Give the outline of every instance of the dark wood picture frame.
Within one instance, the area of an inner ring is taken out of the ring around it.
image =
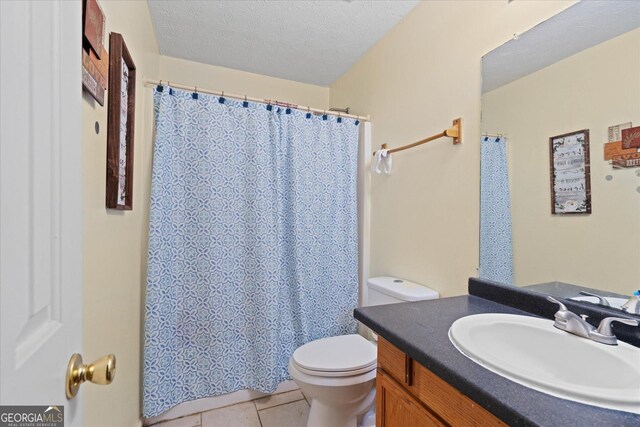
[[[589,130],[584,129],[577,131],[555,136],[549,138],[550,161],[551,201],[552,214],[590,214],[592,210],[591,198],[590,171]]]
[[[110,37],[108,107],[107,140],[106,189],[106,207],[111,209],[126,210],[132,210],[133,202],[133,184],[135,108],[136,68],[121,34],[111,32]],[[127,120],[123,127],[122,119]]]

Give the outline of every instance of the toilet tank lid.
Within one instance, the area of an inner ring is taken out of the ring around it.
[[[378,291],[401,300],[408,301],[414,301],[435,299],[439,298],[439,293],[431,288],[406,280],[395,277],[385,277],[376,277],[368,279],[368,286]]]

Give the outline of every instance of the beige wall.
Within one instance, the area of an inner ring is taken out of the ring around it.
[[[371,114],[374,150],[386,142],[391,147],[407,144],[441,131],[451,125],[452,118],[463,117],[463,146],[452,146],[450,140],[441,140],[395,155],[392,176],[373,176],[372,193],[371,275],[387,274],[400,276],[436,288],[444,296],[458,295],[467,293],[467,277],[477,275],[479,236],[479,155],[481,56],[510,39],[514,33],[521,33],[572,4],[566,1],[516,1],[496,1],[423,1],[374,46],[347,73],[330,87],[331,105],[349,105],[356,114]]]
[[[637,288],[637,281],[640,275],[640,195],[635,191],[640,182],[636,174],[637,169],[613,169],[603,158],[603,145],[607,140],[608,126],[632,121],[636,126],[640,121],[640,28],[579,53],[537,72],[485,94],[482,99],[483,131],[507,133],[513,224],[515,282],[520,285],[558,280],[626,294]],[[548,137],[589,128],[592,202],[592,215],[551,215]],[[614,178],[606,181],[607,174]]]
[[[112,385],[106,386],[84,385],[81,391],[85,396],[85,426],[133,426],[139,424],[140,414],[141,361],[141,307],[144,271],[142,252],[144,231],[147,227],[148,189],[152,118],[152,100],[150,91],[145,90],[142,83],[145,78],[158,78],[159,53],[146,2],[120,2],[104,1],[100,2],[106,16],[107,32],[117,32],[122,34],[135,63],[137,71],[133,211],[123,212],[105,209],[107,108],[101,106],[85,93],[83,97],[83,134],[84,168],[83,186],[84,224],[84,359],[88,362],[104,354],[115,353],[117,360],[117,374]],[[97,121],[100,125],[100,134],[96,135],[93,124]]]
[[[321,108],[328,108],[329,100],[329,88],[251,73],[227,68],[209,65],[166,56],[160,56],[160,74],[162,79],[191,86],[197,86],[214,90],[223,90],[227,92],[252,97],[278,100],[295,104]]]
[[[569,6],[571,2],[517,0],[511,4],[501,1],[423,2],[330,88],[331,106],[350,106],[354,112],[372,115],[374,148],[387,141],[392,147],[416,140],[449,127],[451,119],[460,116],[464,121],[464,145],[456,147],[444,140],[395,156],[393,176],[373,178],[372,217],[372,274],[394,274],[431,285],[446,296],[466,293],[466,277],[474,275],[478,257],[478,195],[480,111],[480,57],[503,42]],[[324,88],[159,56],[146,2],[114,2],[101,0],[109,30],[122,33],[138,69],[136,128],[134,211],[123,213],[104,209],[106,138],[106,111],[85,95],[83,108],[84,144],[85,345],[84,356],[90,360],[111,351],[118,356],[118,370],[115,382],[109,387],[84,386],[86,426],[133,426],[138,422],[140,407],[141,304],[144,286],[152,135],[152,92],[141,85],[146,78],[166,80],[325,108],[330,92]],[[93,133],[94,121],[101,123],[100,136]]]

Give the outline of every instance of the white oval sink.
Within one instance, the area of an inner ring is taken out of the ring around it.
[[[616,346],[605,345],[567,333],[554,327],[551,320],[525,316],[491,313],[467,316],[454,322],[449,331],[449,338],[458,350],[475,362],[500,375],[527,387],[558,397],[595,406],[640,414],[640,349],[623,342]]]

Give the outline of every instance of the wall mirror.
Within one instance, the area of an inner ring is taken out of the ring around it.
[[[482,136],[506,138],[506,165],[511,203],[513,284],[566,298],[577,297],[580,290],[588,289],[602,295],[627,297],[640,287],[640,167],[616,168],[605,156],[605,144],[620,137],[614,133],[627,126],[640,126],[640,2],[616,1],[582,1],[483,56],[482,77]],[[552,189],[550,171],[550,137],[589,129],[590,213],[566,215],[552,213]],[[640,149],[632,148],[630,158],[640,157]],[[487,215],[492,207],[485,204],[481,209],[481,215]],[[584,297],[590,302],[599,302],[594,297]],[[615,125],[623,125],[617,129],[608,129]]]

